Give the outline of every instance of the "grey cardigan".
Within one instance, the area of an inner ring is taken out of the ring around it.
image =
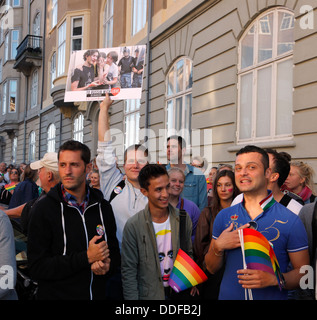
[[[18,298],[16,292],[14,288],[16,283],[16,278],[17,274],[15,254],[15,247],[14,236],[12,226],[8,217],[4,212],[0,210],[0,284],[3,282],[7,284],[6,286],[0,286],[0,300],[17,300]],[[1,281],[1,277],[8,277],[8,279]]]
[[[149,210],[148,205],[144,209],[139,212],[128,220],[123,231],[122,250],[121,254],[122,264],[122,277],[124,297],[127,300],[164,300],[165,296],[156,241],[153,224]],[[170,205],[168,206],[171,226],[173,255],[174,262],[180,245],[179,232],[179,210]],[[184,248],[191,257],[193,256],[192,251],[191,232],[192,234],[192,223],[188,214],[186,217],[186,248]]]

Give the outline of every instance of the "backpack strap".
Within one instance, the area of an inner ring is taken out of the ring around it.
[[[284,194],[284,195],[280,201],[280,205],[281,204],[286,207],[287,207],[287,206],[292,199],[288,194]]]
[[[121,193],[126,184],[125,185],[125,180],[121,180],[121,181],[114,189],[111,194],[109,201],[110,202],[119,194]]]
[[[180,227],[179,231],[180,241],[180,248],[187,253],[186,246],[186,238],[185,240],[186,232],[186,219],[187,213],[185,210],[181,209],[179,210],[180,222]]]

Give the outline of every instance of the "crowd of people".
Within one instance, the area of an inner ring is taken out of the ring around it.
[[[6,263],[13,264],[14,250],[13,234],[8,225],[9,218],[18,220],[28,238],[28,265],[31,277],[38,283],[36,299],[49,299],[172,300],[177,299],[236,300],[245,299],[245,290],[252,289],[254,299],[315,299],[314,290],[304,290],[299,288],[301,276],[300,267],[307,265],[315,266],[315,249],[312,222],[316,199],[313,181],[313,170],[306,162],[293,162],[287,153],[251,146],[243,147],[236,155],[235,164],[222,164],[207,171],[208,165],[205,159],[196,156],[190,165],[184,161],[186,142],[181,136],[170,136],[167,141],[167,164],[152,164],[147,149],[142,145],[131,145],[124,153],[123,174],[117,164],[110,134],[108,111],[112,103],[108,95],[100,105],[97,156],[91,161],[90,149],[80,142],[71,140],[64,143],[56,153],[48,153],[40,160],[18,167],[0,164],[0,178],[2,210],[0,210],[0,237],[11,239],[5,247],[0,244],[0,255]],[[277,278],[266,271],[243,269],[239,229],[254,228],[263,234],[272,244],[280,266],[283,277],[282,283],[277,283]],[[209,278],[206,282],[177,294],[169,285],[169,278],[178,252],[181,247],[202,269]],[[14,289],[0,290],[0,299],[17,299]]]

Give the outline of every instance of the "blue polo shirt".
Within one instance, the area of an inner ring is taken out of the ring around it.
[[[274,200],[272,193],[269,193],[268,197],[260,202],[263,212],[254,219],[257,226],[257,231],[261,232],[273,245],[274,250],[280,266],[281,272],[285,273],[289,264],[289,253],[308,249],[307,235],[304,227],[299,217],[285,207]],[[241,248],[225,251],[225,269],[220,289],[219,300],[245,300],[245,289],[238,283],[237,270],[243,269],[243,264]],[[252,221],[244,206],[244,201],[238,204],[223,210],[216,216],[213,227],[213,238],[217,239],[223,231],[233,223],[236,229]],[[264,288],[262,289],[252,289],[253,300],[278,300],[287,299],[287,290],[280,291],[278,286]]]

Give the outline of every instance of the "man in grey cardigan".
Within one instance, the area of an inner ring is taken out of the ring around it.
[[[1,209],[0,211],[0,300],[18,300],[17,295],[15,289],[17,270],[16,270],[15,247],[13,231],[12,226],[8,217]]]
[[[179,248],[180,248],[179,225],[180,221],[179,210],[169,205],[169,178],[165,168],[163,166],[155,164],[148,164],[139,172],[139,180],[141,191],[148,199],[148,203],[144,210],[140,211],[129,219],[126,224],[123,231],[123,235],[121,256],[122,260],[122,275],[124,298],[127,300],[163,300],[170,297],[171,289],[168,284],[169,276]],[[185,248],[181,248],[192,256],[191,232],[192,228],[192,222],[186,213],[186,231],[184,234],[186,241]]]
[[[314,286],[315,290],[310,289],[302,291],[300,291],[301,296],[302,300],[303,295],[305,295],[305,299],[309,299],[310,296],[313,300],[317,300],[317,292],[316,288],[317,282],[317,271],[316,267],[317,259],[317,249],[315,251],[314,248],[317,248],[316,242],[314,246],[314,241],[316,241],[316,239],[314,239],[313,232],[314,225],[313,220],[315,206],[317,206],[317,202],[314,202],[304,205],[299,213],[299,217],[302,221],[306,230],[308,239],[309,249],[310,260],[310,264],[313,268],[315,273],[315,281]]]

